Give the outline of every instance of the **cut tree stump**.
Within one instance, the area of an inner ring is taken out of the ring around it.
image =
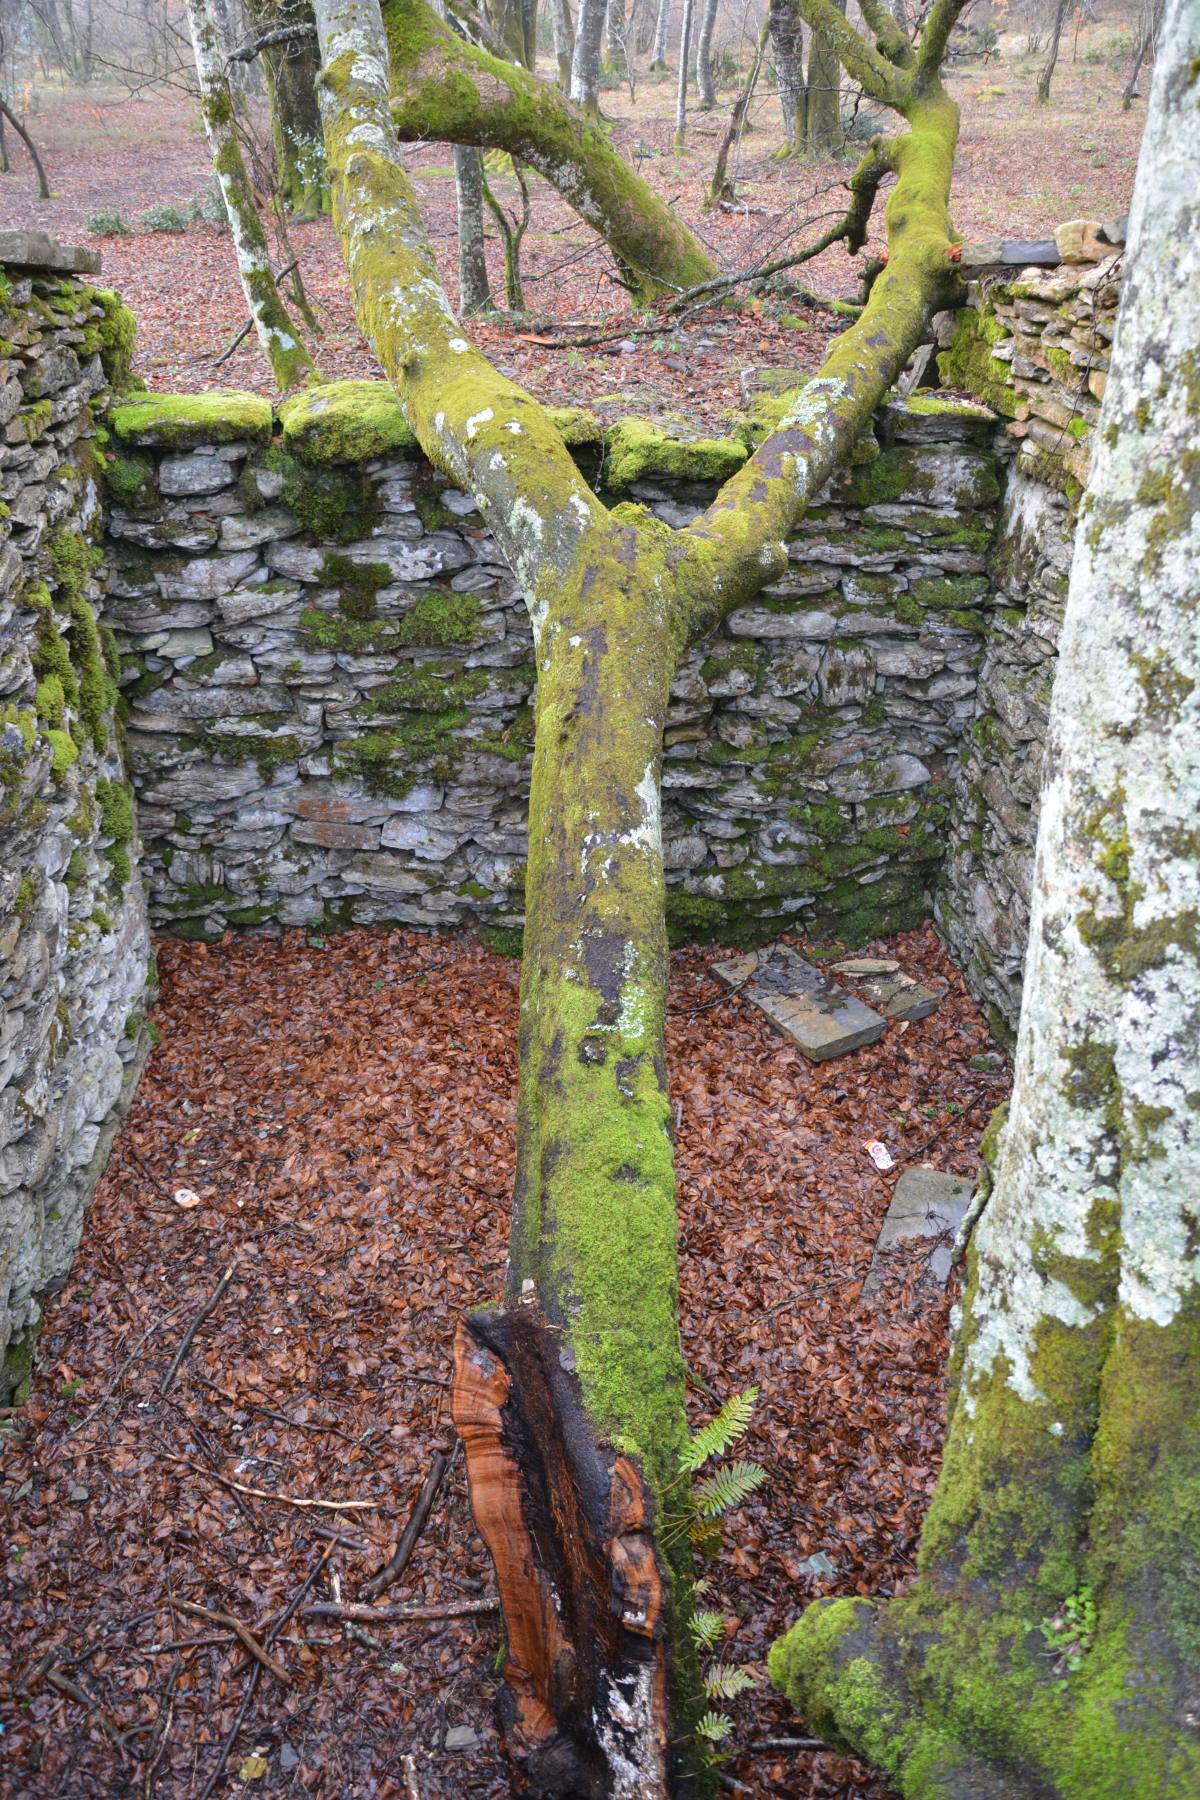
[[[714,977],[758,1007],[778,1031],[792,1040],[810,1061],[821,1062],[875,1042],[886,1030],[886,1020],[790,948],[778,945],[710,967]]]
[[[666,1616],[668,1585],[651,1536],[652,1503],[635,1460],[597,1441],[563,1350],[564,1337],[529,1308],[506,1313],[478,1313],[460,1321],[456,1337],[452,1411],[464,1447],[473,1511],[494,1563],[506,1629],[504,1682],[496,1708],[515,1794],[609,1800],[636,1794],[650,1800],[694,1791],[669,1742]]]
[[[884,1273],[881,1258],[894,1246],[920,1239],[945,1240],[934,1245],[928,1259],[929,1274],[943,1287],[950,1272],[953,1240],[971,1202],[975,1189],[974,1180],[939,1171],[925,1164],[906,1169],[898,1181],[878,1239],[861,1296],[867,1298],[879,1288]]]

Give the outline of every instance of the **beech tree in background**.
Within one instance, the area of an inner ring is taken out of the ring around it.
[[[716,22],[719,0],[704,0],[697,40],[696,59],[696,80],[701,110],[710,110],[717,104],[712,65],[712,43]]]
[[[429,459],[473,497],[526,596],[538,669],[521,998],[518,1162],[506,1305],[460,1326],[453,1408],[467,1451],[473,1506],[496,1565],[506,1622],[506,1748],[529,1791],[655,1797],[688,1788],[697,1702],[686,1622],[692,1599],[676,1475],[686,1427],[677,1306],[675,1186],[664,1043],[667,954],[659,789],[671,680],[686,650],[787,566],[786,535],[849,452],[925,331],[930,311],[959,291],[947,205],[959,116],[938,75],[946,38],[965,0],[936,0],[917,48],[864,39],[827,0],[798,0],[858,82],[909,129],[875,142],[860,168],[842,235],[861,248],[875,191],[885,175],[896,177],[885,215],[891,255],[861,316],[833,345],[820,372],[793,396],[780,424],[692,526],[674,532],[639,505],[605,506],[582,476],[545,411],[473,347],[449,306],[397,141],[396,119],[409,129],[419,66],[423,133],[486,143],[485,122],[520,106],[526,160],[561,172],[563,103],[551,86],[452,40],[414,0],[379,0],[318,0],[322,106],[335,221],[344,246],[357,317]]]
[[[925,1527],[914,1588],[883,1605],[848,1599],[817,1603],[771,1653],[771,1672],[822,1737],[866,1755],[906,1796],[1191,1800],[1200,1787],[1200,568],[1200,5],[1168,0],[1135,188],[1119,317],[1076,541],[1051,711],[1014,1092],[994,1156],[993,1189],[970,1246],[943,1471]]]
[[[208,0],[187,0],[187,15],[199,83],[201,111],[225,205],[244,296],[260,343],[278,387],[285,391],[315,374],[314,363],[289,315],[272,276],[267,237],[257,209],[238,138],[233,101],[226,73],[225,49]]]

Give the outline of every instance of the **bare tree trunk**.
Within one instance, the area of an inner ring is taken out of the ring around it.
[[[237,136],[233,102],[225,75],[223,50],[207,0],[188,0],[187,10],[200,89],[202,113],[229,220],[234,249],[247,306],[263,350],[278,386],[285,391],[311,376],[315,366],[289,316],[273,280],[265,231],[258,214]]]
[[[543,408],[485,360],[453,317],[392,128],[394,109],[376,0],[316,0],[324,67],[321,93],[334,205],[360,327],[397,392],[423,451],[474,500],[526,599],[538,671],[521,1000],[516,1182],[505,1307],[462,1322],[457,1343],[453,1411],[465,1444],[473,1507],[496,1564],[506,1621],[505,1697],[499,1713],[518,1792],[609,1800],[662,1800],[695,1792],[694,1726],[700,1705],[686,1622],[690,1607],[686,1489],[679,1488],[685,1378],[678,1331],[675,1189],[664,1047],[667,963],[659,786],[672,679],[687,649],[787,568],[786,537],[860,438],[883,395],[956,285],[947,206],[959,114],[936,75],[956,0],[931,17],[923,62],[907,74],[891,66],[823,0],[805,0],[856,79],[911,127],[874,146],[857,176],[859,208],[842,235],[861,247],[876,186],[886,172],[897,178],[887,215],[890,255],[861,318],[838,337],[820,373],[793,397],[778,426],[693,525],[676,532],[640,509],[608,509],[583,478]],[[527,92],[550,105],[554,90],[527,77]]]
[[[728,127],[719,149],[709,193],[705,203],[706,211],[735,198],[727,173],[728,158],[732,148],[739,140],[760,72],[770,26],[769,11],[764,17],[750,70],[732,112]]]
[[[808,98],[804,75],[802,18],[790,0],[769,0],[768,19],[770,34],[774,49],[785,142],[779,154],[786,156],[802,153],[806,141]]]
[[[458,226],[460,308],[465,315],[490,310],[492,306],[485,252],[483,213],[483,168],[481,152],[473,146],[454,146],[454,157]]]
[[[674,150],[677,155],[685,154],[686,147],[686,121],[690,50],[695,0],[682,0],[680,39],[680,56],[678,72],[674,142]]]
[[[38,152],[32,138],[22,122],[4,100],[0,97],[0,118],[7,119],[25,146],[33,164],[37,178],[39,198],[49,199],[51,195],[45,171]]]
[[[663,70],[667,67],[666,55],[669,27],[669,19],[671,0],[658,0],[658,4],[655,27],[652,58],[650,66],[652,70]]]
[[[712,67],[712,42],[718,8],[719,0],[705,0],[697,43],[696,74],[699,102],[702,110],[710,110],[717,104]]]
[[[1143,15],[1143,28],[1141,32],[1136,56],[1122,98],[1122,111],[1129,111],[1136,92],[1138,78],[1145,59],[1152,45],[1156,43],[1161,24],[1163,0],[1157,0],[1152,9]]]
[[[558,85],[564,93],[570,94],[572,65],[575,38],[574,27],[571,15],[569,0],[551,0],[551,12],[554,46],[558,75]]]
[[[840,110],[840,67],[835,48],[825,36],[814,31],[811,38],[807,82],[807,110],[804,146],[808,154],[820,157],[828,155],[841,146],[843,139]],[[833,0],[839,10],[844,12],[846,0]]]
[[[605,62],[610,73],[622,74],[626,67],[625,33],[626,29],[625,0],[607,0],[605,12]]]
[[[598,113],[601,49],[608,0],[580,0],[575,37],[570,89],[570,98],[588,113]]]
[[[1194,220],[1200,181],[1200,11],[1191,0],[1168,0],[1132,206],[1121,307],[1075,546],[1052,704],[1012,1105],[990,1155],[992,1190],[972,1241],[953,1357],[948,1441],[912,1587],[879,1606],[852,1598],[816,1604],[771,1652],[770,1670],[823,1740],[867,1754],[906,1795],[1043,1800],[1191,1799],[1199,1790],[1196,1519],[1200,1518],[1200,1264],[1196,1208],[1200,1187],[1200,865],[1195,834],[1200,801],[1200,517],[1194,372],[1200,335],[1200,238]]]
[[[262,53],[276,166],[277,190],[288,213],[301,220],[312,220],[328,208],[328,190],[324,164],[324,149],[316,94],[317,52],[315,36],[299,36],[292,41],[264,47]],[[248,14],[253,27],[263,32],[270,30],[280,15],[273,7],[258,0]]]
[[[1055,6],[1050,47],[1046,63],[1039,75],[1035,97],[1038,104],[1049,103],[1051,84],[1058,57],[1061,35],[1069,0],[1055,0]]]

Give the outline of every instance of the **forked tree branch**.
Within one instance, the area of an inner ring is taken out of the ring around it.
[[[917,46],[914,82],[919,83],[937,75],[943,61],[950,35],[970,0],[933,0]]]
[[[883,0],[859,0],[860,11],[881,52],[899,68],[911,67],[915,59],[913,47],[905,32],[898,24]]]
[[[798,10],[810,27],[833,47],[838,60],[867,93],[884,104],[897,108],[904,101],[904,85],[896,65],[890,61],[853,26],[830,0],[794,0]]]

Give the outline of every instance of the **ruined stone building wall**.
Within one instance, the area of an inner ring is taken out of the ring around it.
[[[127,361],[132,321],[115,300],[65,272],[0,261],[0,1405],[22,1388],[43,1299],[67,1273],[82,1227],[83,1216],[144,1054],[150,948],[144,899],[138,876],[132,800],[117,730],[116,645],[98,624],[101,515],[95,409]]]
[[[521,922],[534,673],[530,627],[520,593],[472,505],[418,456],[384,384],[345,383],[285,404],[281,430],[254,395],[158,399],[116,408],[105,618],[117,634],[152,917],[165,928],[208,937],[234,926],[398,924],[516,928]],[[734,615],[678,671],[666,737],[663,810],[671,921],[678,936],[761,937],[789,924],[859,941],[929,914],[933,873],[946,848],[945,780],[971,714],[987,626],[986,564],[1002,482],[993,415],[971,402],[924,395],[882,409],[875,436],[793,535],[789,573]],[[741,437],[688,442],[645,423],[563,414],[561,423],[594,480],[677,524],[693,517],[748,452]]]
[[[146,903],[158,929],[211,938],[226,930],[395,924],[484,930],[515,948],[521,922],[534,673],[529,623],[516,585],[471,503],[424,462],[385,383],[352,382],[314,388],[277,409],[253,393],[158,397],[129,391],[133,320],[118,300],[80,278],[89,254],[0,233],[0,1355],[0,1404],[19,1383],[42,1299],[66,1274],[93,1188],[144,1053],[151,972]],[[749,943],[790,927],[856,944],[934,914],[997,1033],[1016,1027],[1044,737],[1077,508],[1116,315],[1119,257],[976,285],[968,309],[937,321],[942,390],[889,400],[856,455],[791,537],[788,572],[689,656],[675,681],[664,763],[663,817],[670,920],[675,937]],[[559,408],[555,422],[601,492],[647,505],[673,526],[696,515],[770,425],[775,396],[765,392],[722,438],[701,438],[684,423]]]
[[[1076,519],[1089,468],[1090,439],[1104,391],[1120,287],[1122,256],[1086,234],[1074,260],[1053,271],[1027,270],[1008,280],[995,277],[973,289],[971,307],[937,321],[942,379],[985,400],[1004,421],[1015,452],[989,560],[987,630],[973,712],[950,783],[948,851],[937,882],[935,917],[969,985],[999,1033],[1015,1032],[1019,1011],[1049,700],[1067,591]]]

